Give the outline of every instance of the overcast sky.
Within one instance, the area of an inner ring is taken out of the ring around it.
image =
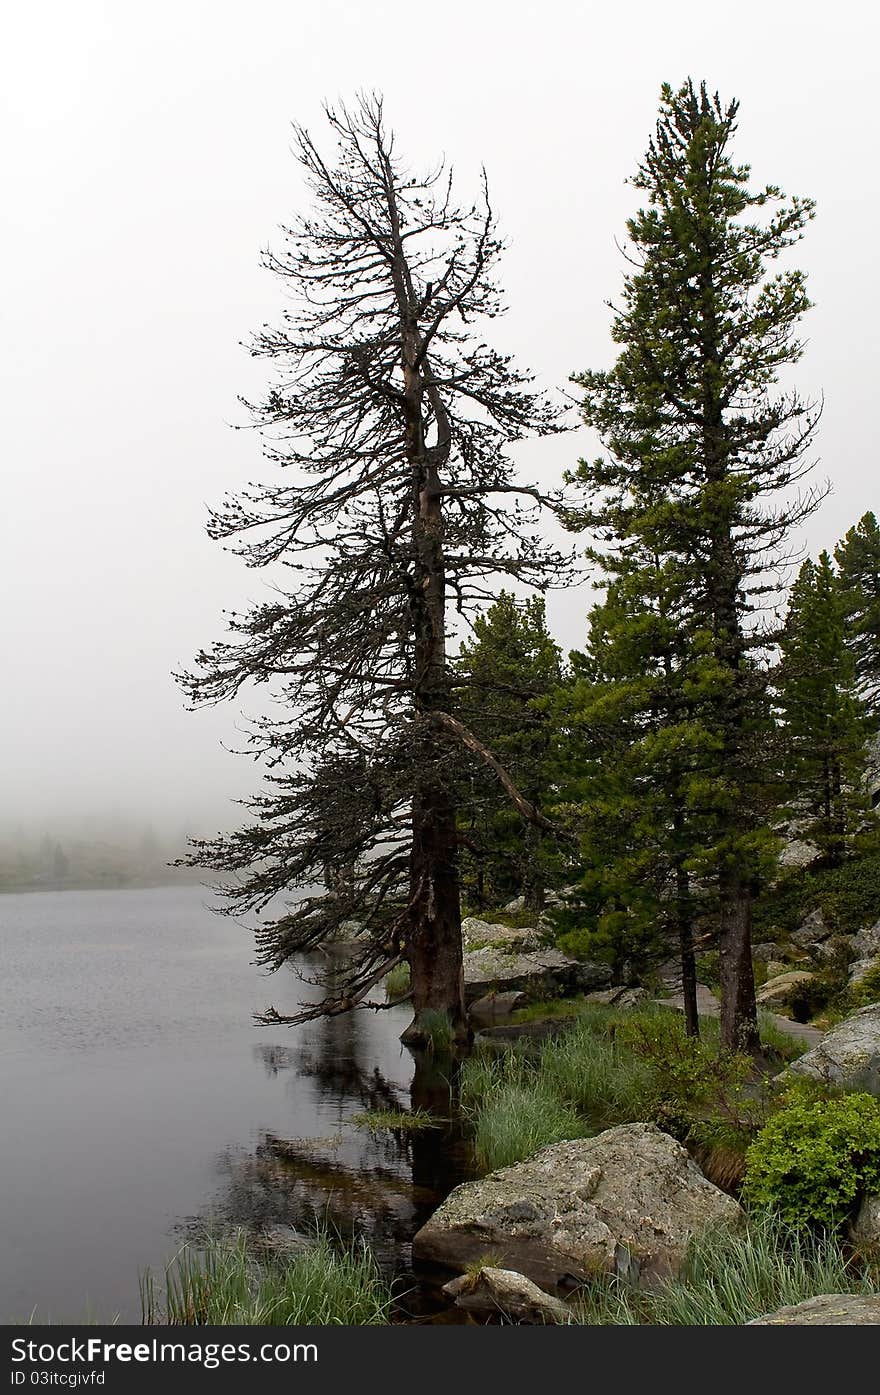
[[[532,366],[546,386],[565,385],[569,373],[612,362],[607,300],[619,290],[623,266],[615,244],[638,197],[626,184],[653,128],[661,82],[700,78],[742,103],[735,151],[760,180],[818,199],[818,215],[797,251],[816,305],[804,323],[809,349],[795,376],[803,394],[826,396],[816,454],[835,491],[809,526],[809,547],[831,546],[864,510],[880,506],[873,404],[877,395],[877,17],[865,0],[818,5],[742,0],[740,4],[475,0],[406,7],[390,0],[263,0],[54,1],[7,8],[4,26],[3,382],[4,492],[0,538],[4,672],[0,733],[3,815],[44,818],[59,810],[144,810],[167,825],[230,823],[229,798],[251,788],[256,772],[221,748],[235,740],[236,709],[188,714],[169,673],[220,632],[220,610],[261,594],[262,579],[205,537],[206,505],[263,471],[257,437],[228,424],[242,418],[236,395],[257,392],[265,370],[239,347],[253,329],[277,318],[281,287],[259,267],[259,252],[305,199],[289,145],[292,119],[321,134],[321,101],[351,98],[360,87],[381,90],[402,150],[419,166],[446,152],[467,195],[483,162],[509,247],[503,272],[511,310],[498,332],[504,347]],[[582,591],[550,602],[554,628],[566,646],[581,642],[587,598]],[[541,447],[547,481],[594,446],[583,433]]]

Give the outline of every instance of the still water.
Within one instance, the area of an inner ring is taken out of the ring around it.
[[[253,943],[245,930],[209,909],[210,894],[196,886],[144,890],[42,893],[0,896],[0,1322],[34,1321],[139,1320],[138,1273],[148,1264],[158,1271],[183,1240],[210,1224],[307,1227],[315,1216],[325,1216],[346,1233],[366,1233],[388,1269],[406,1269],[409,1237],[457,1177],[444,1174],[442,1141],[371,1134],[350,1124],[351,1115],[368,1108],[409,1107],[414,1060],[397,1039],[409,1018],[406,1008],[352,1015],[293,1028],[255,1026],[253,1016],[271,1003],[282,1012],[319,993],[289,967],[271,976],[253,966]]]

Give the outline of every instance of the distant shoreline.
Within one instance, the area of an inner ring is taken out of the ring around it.
[[[67,879],[36,884],[32,882],[25,882],[14,884],[6,883],[0,884],[0,894],[35,894],[48,892],[79,891],[111,891],[115,892],[131,890],[160,889],[170,887],[199,887],[210,889],[204,882],[196,878],[181,877],[165,879],[133,879],[120,880],[98,879]]]

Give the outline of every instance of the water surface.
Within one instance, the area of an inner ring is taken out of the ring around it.
[[[352,1114],[369,1107],[408,1107],[414,1061],[398,1042],[408,1010],[369,1011],[292,1028],[255,1026],[253,1016],[270,1004],[289,1013],[303,997],[319,994],[288,967],[271,976],[253,966],[253,941],[244,929],[208,909],[209,894],[197,887],[0,895],[0,1322],[25,1319],[34,1309],[37,1321],[79,1321],[88,1315],[139,1319],[138,1272],[146,1265],[158,1266],[209,1216],[227,1224],[305,1226],[319,1213],[344,1228],[367,1233],[389,1268],[406,1264],[406,1240],[450,1184],[437,1162],[438,1141],[414,1143],[396,1134],[376,1138],[348,1124]]]

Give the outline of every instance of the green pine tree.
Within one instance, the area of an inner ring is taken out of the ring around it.
[[[473,734],[494,752],[525,798],[537,809],[547,802],[550,783],[551,719],[542,702],[562,682],[562,653],[548,631],[543,597],[520,601],[503,589],[496,602],[474,621],[472,641],[462,643],[456,666],[457,712]],[[460,822],[463,846],[461,874],[466,897],[478,906],[498,904],[521,894],[528,909],[542,909],[547,887],[559,879],[560,845],[512,807],[497,779],[486,767],[474,767],[460,796]]]
[[[766,824],[766,675],[762,655],[768,643],[756,616],[774,587],[790,531],[818,505],[819,492],[795,495],[790,488],[809,468],[804,459],[818,411],[792,391],[773,397],[778,373],[802,355],[796,327],[809,304],[801,271],[771,272],[776,258],[799,239],[814,209],[811,201],[786,197],[776,186],[750,190],[748,167],[734,163],[730,151],[738,109],[688,82],[677,91],[663,86],[658,124],[633,182],[649,203],[628,222],[631,266],[611,332],[621,351],[612,370],[582,374],[585,422],[597,430],[607,451],[603,458],[580,466],[578,476],[590,495],[583,521],[594,529],[611,562],[628,543],[639,541],[645,556],[674,563],[685,602],[679,621],[686,638],[688,718],[701,761],[688,777],[688,800],[699,816],[700,839],[688,850],[689,870],[715,886],[720,956],[722,1040],[730,1048],[758,1045],[750,940],[752,899],[774,849]]]
[[[880,527],[873,512],[867,512],[835,548],[835,557],[839,570],[840,585],[845,601],[847,642],[854,656],[858,688],[874,730],[880,727]]]
[[[805,561],[792,588],[781,648],[779,695],[784,724],[786,781],[790,795],[790,813],[803,822],[803,836],[815,843],[830,866],[842,861],[864,813],[865,799],[860,787],[864,763],[866,731],[865,715],[855,689],[856,663],[845,641],[846,597],[827,552],[822,551],[817,563]]]
[[[630,545],[616,558],[604,601],[591,611],[587,652],[572,655],[575,678],[557,702],[559,727],[565,731],[569,780],[563,784],[564,799],[581,832],[585,867],[576,907],[587,914],[587,933],[577,930],[562,937],[563,948],[606,954],[620,973],[627,962],[643,969],[653,957],[668,955],[669,934],[674,934],[680,950],[686,1023],[689,1033],[698,1034],[693,928],[695,905],[689,861],[699,816],[690,799],[691,782],[702,765],[703,731],[690,720],[686,603],[680,570],[674,561],[663,563]]]

